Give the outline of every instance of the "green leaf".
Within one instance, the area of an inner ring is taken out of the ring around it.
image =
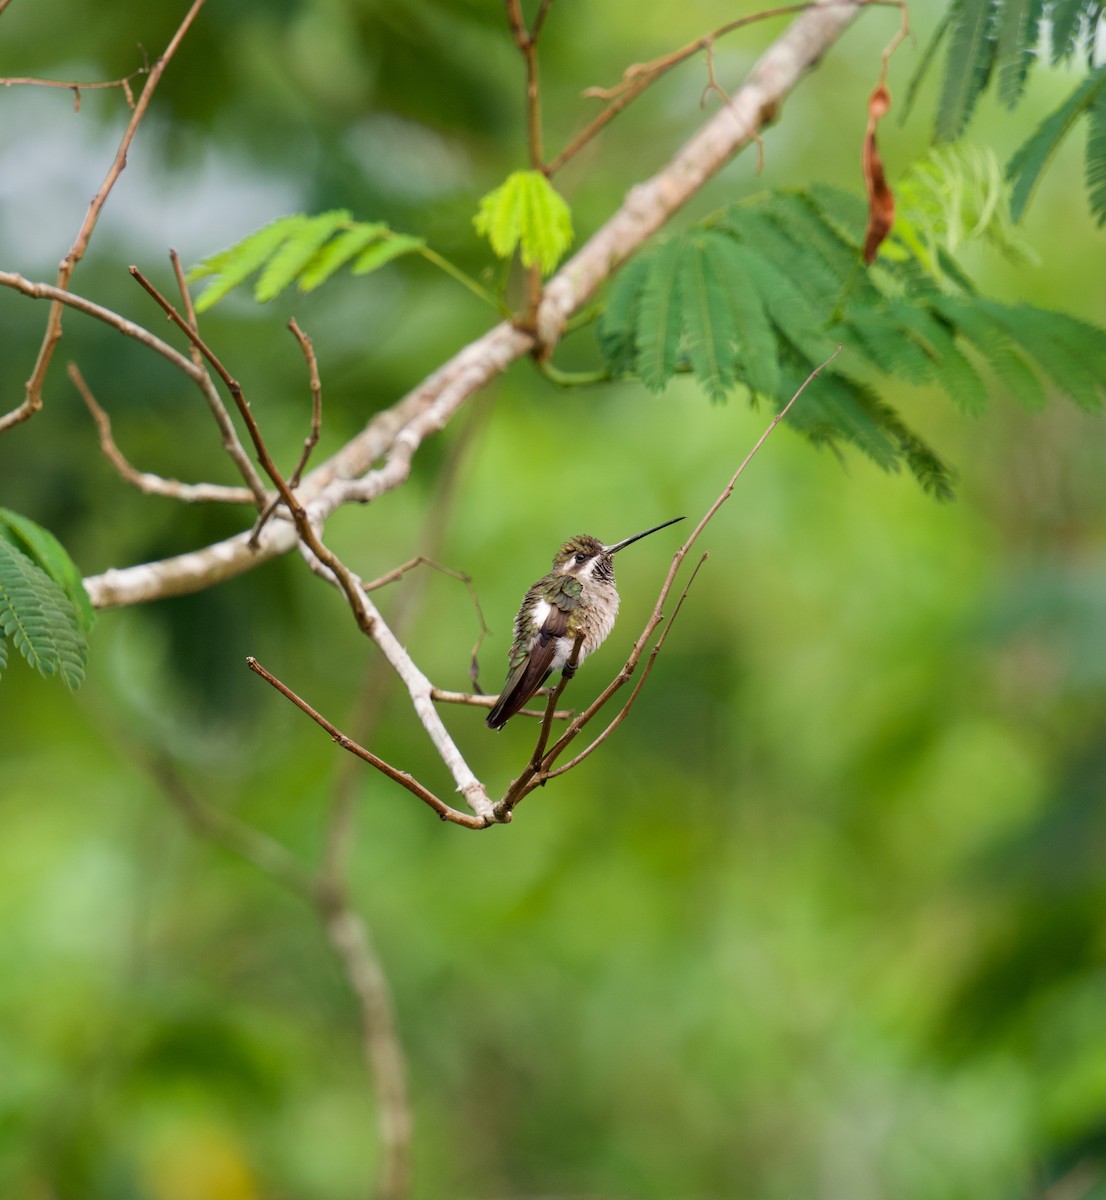
[[[936,137],[939,142],[954,141],[961,135],[971,116],[979,96],[986,84],[993,62],[995,47],[993,32],[994,13],[999,0],[956,0],[951,24],[949,49],[936,119]]]
[[[340,228],[348,224],[351,218],[348,210],[335,210],[312,217],[304,217],[290,229],[288,236],[267,261],[255,286],[254,295],[257,302],[265,302],[274,298],[296,279],[302,270],[310,264],[322,246]]]
[[[386,239],[376,242],[363,251],[355,260],[352,267],[353,274],[362,275],[370,273],[380,268],[389,262],[401,256],[421,249],[425,244],[424,239],[410,235],[400,234],[391,234]]]
[[[70,601],[79,626],[85,632],[90,631],[95,623],[95,612],[83,584],[83,575],[63,546],[51,532],[26,517],[0,506],[0,537],[25,553],[57,583]]]
[[[362,252],[366,247],[384,237],[388,232],[388,225],[381,223],[356,223],[350,228],[342,230],[319,249],[305,266],[298,276],[298,289],[305,293],[315,290],[355,256]]]
[[[1046,165],[1078,118],[1086,112],[1097,113],[1097,125],[1092,121],[1092,138],[1096,128],[1101,130],[1103,93],[1106,88],[1106,65],[1091,71],[1062,105],[1046,118],[1010,159],[1006,169],[1007,178],[1013,185],[1010,205],[1013,218],[1018,221],[1024,213],[1036,185]],[[1088,183],[1091,184],[1091,172],[1088,170]],[[1094,178],[1101,178],[1096,171]]]
[[[539,265],[546,275],[553,270],[572,242],[573,234],[570,208],[541,171],[515,171],[498,187],[483,197],[473,221],[478,234],[487,238],[496,257],[507,260],[518,248],[523,266]]]
[[[1091,209],[1099,226],[1106,224],[1106,89],[1099,88],[1093,97],[1088,107],[1089,126],[1085,154],[1085,180]]]
[[[943,284],[945,256],[954,256],[962,242],[981,239],[1013,263],[1022,264],[1036,260],[1028,244],[1017,231],[1010,213],[1010,189],[995,154],[989,149],[962,144],[935,148],[909,168],[896,190],[897,210],[894,239]]]
[[[1106,359],[1106,332],[1069,316],[1023,304],[1008,306],[989,300],[979,299],[976,304],[1004,329],[1019,348],[1031,357],[1073,403],[1089,412],[1100,411],[1106,391],[1106,379],[1100,367]]]
[[[683,313],[687,354],[696,376],[712,401],[723,402],[736,382],[736,330],[728,293],[713,252],[718,236],[705,231],[688,235],[686,251],[680,257],[680,290],[684,306]]]
[[[1044,407],[1046,397],[1040,377],[1027,362],[1006,329],[994,321],[992,315],[974,301],[965,302],[955,297],[941,297],[934,303],[961,335],[967,338],[990,363],[996,375],[1013,399],[1027,409],[1036,410]]]
[[[719,238],[713,244],[713,251],[720,267],[722,283],[733,318],[742,376],[753,395],[778,396],[780,387],[780,367],[777,340],[762,297],[753,281],[755,270],[747,250],[731,238]]]
[[[1023,94],[1029,71],[1036,59],[1035,48],[1039,38],[1039,27],[1045,0],[1006,0],[998,23],[995,61],[997,72],[999,100],[1010,110],[1015,106]]]
[[[199,313],[206,310],[257,271],[262,271],[253,293],[258,302],[270,301],[294,282],[303,293],[314,291],[350,262],[354,274],[367,274],[397,257],[422,248],[426,244],[422,238],[394,233],[382,222],[354,222],[347,210],[333,210],[314,216],[296,214],[284,217],[247,236],[239,243],[208,258],[190,273],[189,280],[214,277],[195,305]]]
[[[60,675],[70,690],[76,690],[82,682],[87,655],[87,644],[79,629],[73,607],[62,588],[35,562],[5,539],[0,539],[0,629],[14,644],[29,664],[44,676]],[[7,662],[4,654],[0,667]]]
[[[680,287],[680,262],[684,249],[683,237],[675,237],[663,243],[649,259],[649,271],[637,313],[636,343],[639,375],[647,389],[655,393],[662,391],[676,370],[683,323]]]
[[[637,364],[636,327],[641,294],[650,270],[648,253],[634,257],[618,272],[609,290],[606,306],[597,324],[597,340],[608,371],[616,379],[635,373]]]
[[[204,260],[188,274],[189,283],[211,275],[215,277],[196,301],[195,307],[198,312],[206,311],[261,267],[277,249],[307,218],[298,213],[280,218],[249,235],[240,242]]]

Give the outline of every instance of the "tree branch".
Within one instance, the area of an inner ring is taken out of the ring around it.
[[[202,7],[204,0],[194,0],[163,53],[150,68],[146,81],[118,146],[115,157],[106,177],[92,200],[76,238],[59,267],[56,283],[58,289],[66,289],[73,271],[82,258],[108,196],[126,165],[127,153],[162,75]],[[47,320],[47,327],[32,374],[26,385],[25,398],[21,405],[0,417],[0,433],[34,415],[42,407],[42,389],[46,373],[55,348],[62,335],[62,321],[63,303],[56,297],[51,304]]]
[[[863,0],[831,0],[809,6],[765,53],[727,105],[703,126],[656,176],[632,189],[623,205],[548,282],[538,313],[537,338],[505,321],[463,349],[394,406],[375,416],[358,436],[307,475],[298,493],[312,520],[322,520],[344,503],[367,503],[399,485],[408,477],[412,458],[425,439],[442,428],[470,398],[510,364],[541,345],[547,348],[559,341],[569,317],[589,301],[604,280],[694,195],[737,151],[754,139],[804,73],[835,43],[864,5]],[[249,569],[296,546],[296,532],[285,522],[268,525],[255,549],[250,547],[248,532],[182,556],[89,577],[84,583],[96,607],[125,605],[193,591]]]

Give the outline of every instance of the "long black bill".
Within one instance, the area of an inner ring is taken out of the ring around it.
[[[685,519],[684,517],[678,517],[665,522],[640,533],[634,535],[606,548],[607,553],[611,555],[642,538]]]

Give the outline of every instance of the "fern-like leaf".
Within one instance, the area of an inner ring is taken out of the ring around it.
[[[87,645],[78,627],[73,608],[60,586],[41,568],[26,555],[5,540],[0,540],[0,629],[13,643],[30,665],[44,676],[60,675],[70,690],[76,690],[82,682],[87,655]]]
[[[1065,395],[1080,408],[1090,412],[1098,411],[1106,394],[1106,380],[1100,366],[1106,359],[1106,333],[1072,317],[1022,304],[1014,306],[1001,305],[993,301],[980,299],[976,302],[991,319],[1005,329],[1010,337],[1025,353],[1029,354]]]
[[[999,101],[1009,109],[1013,109],[1023,94],[1029,72],[1036,59],[1036,46],[1039,39],[1044,0],[1006,0],[998,23],[995,60]]]
[[[1039,375],[1026,361],[1007,329],[995,322],[992,315],[974,301],[966,303],[957,297],[943,296],[935,302],[938,310],[989,362],[999,380],[1013,399],[1028,410],[1043,409],[1046,400],[1044,388]]]
[[[90,632],[95,622],[95,612],[83,584],[82,574],[63,546],[51,532],[28,518],[0,506],[0,537],[25,553],[61,587],[71,605],[79,627],[84,632]]]
[[[385,239],[375,242],[362,251],[353,262],[352,271],[354,275],[364,275],[379,269],[396,258],[420,250],[425,244],[425,239],[405,234],[389,234]]]
[[[260,270],[254,293],[257,302],[268,302],[294,283],[305,293],[320,287],[341,268],[352,263],[353,274],[365,274],[402,255],[421,249],[426,243],[420,238],[394,232],[384,223],[354,221],[347,210],[334,210],[313,216],[294,214],[280,219],[252,233],[237,244],[207,258],[189,273],[189,281],[210,277],[212,281],[196,301],[196,310],[202,313]]]
[[[635,256],[618,272],[611,286],[605,308],[597,324],[597,341],[608,372],[616,379],[635,374],[637,367],[636,333],[638,309],[650,267],[648,254]]]
[[[971,116],[979,96],[986,84],[993,64],[995,47],[993,28],[996,6],[1000,0],[956,0],[950,32],[950,42],[945,74],[938,103],[936,134],[939,141],[954,141],[961,135]]]
[[[749,251],[732,238],[718,238],[713,244],[713,252],[719,266],[721,280],[733,319],[736,334],[737,352],[744,381],[754,395],[777,396],[780,386],[780,366],[774,331],[762,297],[753,281],[755,270]]]
[[[992,150],[962,144],[935,148],[907,171],[897,188],[897,215],[893,241],[888,245],[888,254],[912,255],[940,283],[944,278],[942,264],[954,255],[962,242],[981,239],[1016,265],[1034,261],[1029,245],[1017,232],[1010,211],[1010,187]]]
[[[316,289],[367,247],[387,236],[389,227],[382,223],[356,223],[351,227],[345,228],[325,242],[303,268],[298,277],[298,288],[305,293]]]
[[[1101,130],[1103,97],[1106,90],[1106,65],[1091,72],[1060,107],[1047,117],[1015,153],[1007,166],[1007,178],[1012,182],[1011,213],[1016,221],[1022,216],[1045,166],[1080,116],[1087,112],[1098,113],[1098,126]],[[1092,117],[1092,136],[1096,126]]]
[[[312,217],[303,217],[290,228],[287,238],[267,260],[255,286],[255,299],[262,303],[273,299],[295,280],[337,230],[348,224],[352,216],[345,210],[335,210]]]
[[[1089,126],[1085,152],[1085,179],[1089,202],[1097,225],[1102,226],[1106,221],[1106,88],[1098,88],[1087,107]]]
[[[636,342],[637,346],[637,368],[642,382],[651,392],[661,392],[676,370],[682,330],[682,308],[680,260],[685,248],[683,237],[677,237],[663,243],[650,259],[650,267],[637,312]]]
[[[688,236],[686,250],[680,261],[680,290],[683,301],[683,312],[687,355],[696,376],[712,400],[722,402],[736,383],[736,331],[728,294],[713,252],[713,245],[717,235],[702,231]]]

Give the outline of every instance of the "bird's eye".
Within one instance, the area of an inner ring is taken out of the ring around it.
[[[575,562],[579,564],[586,561],[587,557],[584,553],[577,553],[575,556]]]

